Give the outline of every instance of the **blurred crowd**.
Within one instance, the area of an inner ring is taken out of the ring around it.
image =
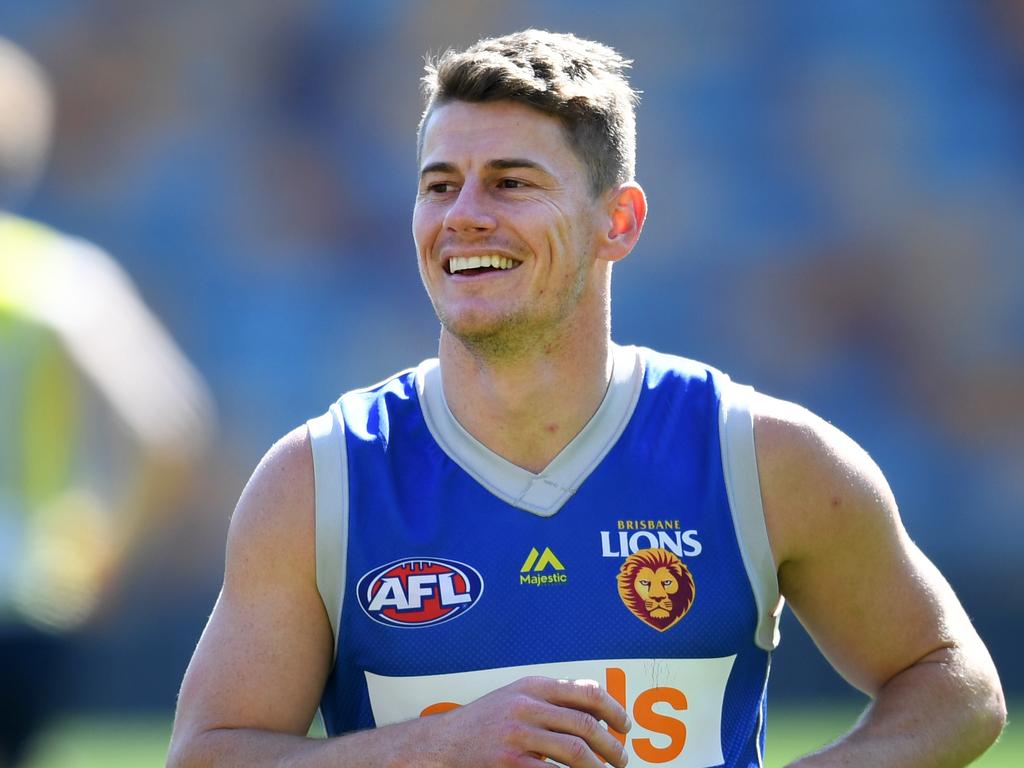
[[[1024,533],[1024,55],[1024,3],[1017,0],[915,0],[827,3],[811,0],[615,3],[604,0],[509,3],[293,0],[166,3],[149,0],[11,0],[0,5],[0,32],[26,49],[48,72],[55,90],[55,152],[39,186],[16,211],[95,242],[114,255],[210,387],[220,419],[198,501],[181,507],[178,525],[137,569],[126,605],[91,653],[165,659],[168,672],[152,675],[166,706],[217,587],[228,514],[251,467],[275,438],[322,410],[344,389],[367,384],[434,353],[438,328],[416,276],[409,221],[415,182],[414,133],[421,107],[417,85],[424,53],[528,25],[604,40],[635,60],[631,80],[643,93],[638,115],[638,179],[648,192],[651,213],[641,245],[617,270],[613,336],[621,343],[640,343],[705,360],[774,395],[805,403],[850,433],[870,451],[892,482],[910,533],[950,576],[992,648],[1010,691],[1024,687],[1012,654],[1024,625],[1017,544]]]

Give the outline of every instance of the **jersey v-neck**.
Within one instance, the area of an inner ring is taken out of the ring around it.
[[[415,371],[416,385],[425,422],[437,444],[451,459],[491,493],[517,508],[545,517],[555,514],[576,491],[599,464],[621,435],[632,416],[641,391],[644,373],[642,358],[635,347],[613,345],[611,380],[600,406],[584,427],[540,473],[533,473],[512,463],[491,450],[469,433],[451,413],[444,396],[439,361],[435,359],[424,361]]]

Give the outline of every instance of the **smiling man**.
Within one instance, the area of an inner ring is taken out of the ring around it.
[[[244,490],[229,531],[224,587],[183,682],[169,760],[171,765],[410,766],[544,766],[545,757],[568,766],[762,766],[767,675],[784,597],[837,669],[874,700],[848,735],[798,765],[963,766],[996,739],[1006,715],[993,662],[948,585],[906,535],[884,478],[867,456],[846,437],[802,408],[757,394],[704,364],[610,342],[611,267],[636,245],[646,214],[646,198],[634,178],[634,95],[622,74],[627,63],[608,46],[530,29],[444,55],[428,68],[413,228],[420,274],[442,325],[438,358],[341,398],[325,415],[292,432],[271,449]],[[318,706],[330,739],[304,737]]]

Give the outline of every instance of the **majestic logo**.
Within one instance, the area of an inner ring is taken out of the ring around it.
[[[536,586],[564,583],[568,581],[564,566],[550,548],[546,547],[541,555],[536,548],[532,548],[520,571],[520,584],[528,584]],[[549,567],[554,573],[543,574]]]
[[[623,602],[633,615],[659,631],[665,631],[677,623],[690,608],[695,597],[695,586],[692,574],[676,555],[666,549],[642,549],[628,557],[623,563],[617,577],[618,591]]]
[[[403,559],[381,566],[363,575],[357,584],[356,591],[360,605],[369,618],[381,624],[402,627],[420,627],[443,623],[463,614],[479,601],[483,591],[483,579],[478,571],[466,564],[451,560],[434,558],[417,560]]]

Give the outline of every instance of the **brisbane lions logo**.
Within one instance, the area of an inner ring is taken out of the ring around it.
[[[665,631],[678,622],[691,607],[695,594],[694,580],[689,570],[676,555],[666,549],[641,549],[626,559],[621,566],[617,579],[618,591],[623,602],[633,615],[659,631]]]

